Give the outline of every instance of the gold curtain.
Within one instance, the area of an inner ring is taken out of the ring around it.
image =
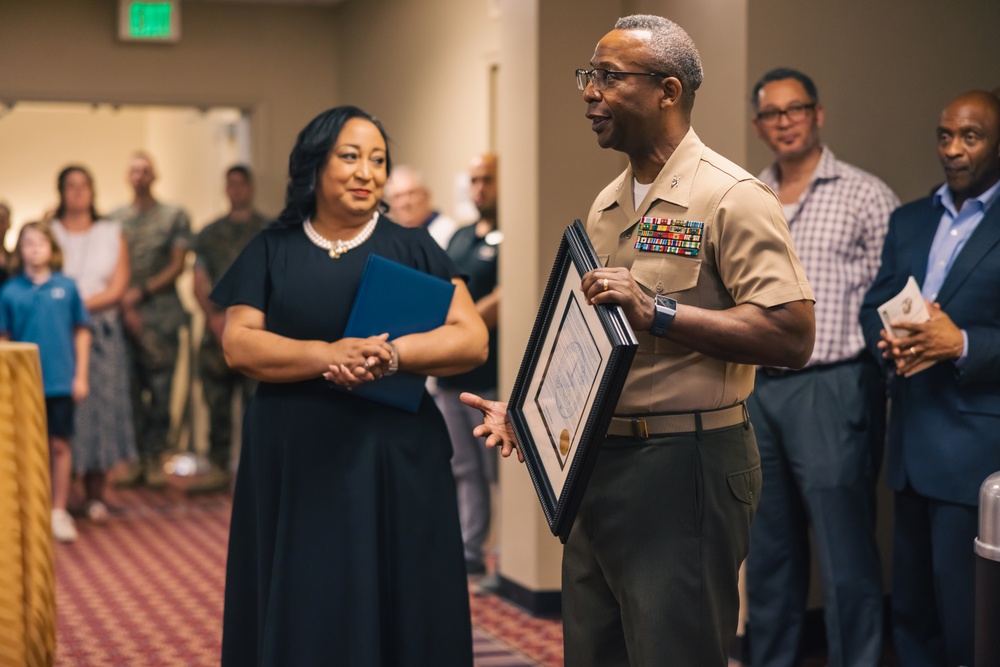
[[[0,667],[43,667],[54,665],[56,638],[55,581],[51,527],[51,507],[49,457],[44,398],[38,350],[35,344],[0,342]]]

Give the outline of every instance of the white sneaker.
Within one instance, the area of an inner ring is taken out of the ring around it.
[[[62,509],[54,509],[52,512],[52,530],[54,538],[58,541],[63,542],[74,542],[78,537],[78,533],[76,529],[74,520],[66,510]]]

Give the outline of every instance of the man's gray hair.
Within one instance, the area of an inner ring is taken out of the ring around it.
[[[703,70],[697,47],[686,31],[677,24],[663,17],[652,15],[637,14],[619,18],[614,27],[617,30],[644,30],[650,32],[650,54],[652,58],[650,66],[660,72],[674,76],[680,80],[685,96],[693,97],[703,80]]]

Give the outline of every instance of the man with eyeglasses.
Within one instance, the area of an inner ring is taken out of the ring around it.
[[[776,197],[750,174],[705,146],[691,127],[691,111],[703,74],[697,47],[682,28],[661,16],[638,15],[622,18],[598,44],[589,68],[576,73],[598,145],[625,153],[630,161],[625,171],[600,193],[591,207],[586,229],[604,266],[584,275],[581,288],[589,304],[621,304],[640,344],[563,554],[563,619],[566,666],[608,667],[681,665],[725,667],[736,630],[739,605],[738,570],[749,548],[749,529],[761,487],[758,451],[743,403],[753,388],[754,364],[799,367],[809,359],[814,335],[812,292],[796,256]],[[516,445],[501,403],[467,395],[462,399],[484,411],[485,421],[475,431],[507,456]]]
[[[752,89],[753,129],[777,160],[758,176],[778,195],[797,252],[816,295],[816,341],[810,361],[801,371],[770,365],[758,367],[754,391],[747,403],[761,453],[764,487],[751,532],[753,546],[747,560],[750,650],[753,667],[791,667],[797,663],[810,578],[810,525],[823,587],[829,666],[863,667],[880,664],[883,610],[880,561],[874,534],[876,511],[875,487],[881,461],[885,429],[885,388],[877,361],[867,351],[858,317],[864,295],[877,273],[889,216],[900,202],[880,179],[838,159],[819,139],[825,115],[812,79],[796,70],[783,68],[767,72]]]

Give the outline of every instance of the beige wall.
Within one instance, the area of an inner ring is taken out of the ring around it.
[[[707,145],[738,164],[745,164],[748,109],[747,96],[741,92],[747,88],[746,61],[750,36],[748,32],[748,0],[700,0],[693,2],[682,0],[633,0],[628,8],[628,13],[648,13],[662,15],[681,25],[695,41],[701,56],[705,79],[697,94],[691,123],[699,136]]]
[[[252,154],[259,181],[259,199],[264,210],[277,211],[282,203],[287,171],[287,156],[297,133],[312,116],[336,103],[340,53],[336,45],[333,10],[321,7],[218,3],[186,3],[183,7],[183,39],[174,45],[124,43],[116,40],[116,0],[2,0],[0,8],[0,100],[67,101],[205,106],[224,105],[250,110],[252,121]]]
[[[803,2],[796,0],[755,0],[749,3],[749,80],[751,86],[768,68],[788,66],[803,70],[814,78],[827,113],[823,137],[838,156],[882,177],[904,202],[924,195],[943,180],[935,149],[934,131],[941,108],[955,95],[972,88],[992,89],[1000,84],[1000,39],[996,36],[1000,20],[1000,2],[993,0],[844,0],[837,2]],[[748,134],[750,171],[762,169],[770,157],[760,142]]]
[[[338,57],[347,65],[339,71],[339,103],[354,104],[381,118],[392,141],[390,148],[395,164],[408,164],[422,171],[432,192],[436,206],[450,215],[456,214],[454,198],[456,175],[464,172],[472,156],[490,149],[489,69],[498,59],[498,35],[493,0],[419,0],[352,0],[336,8],[337,29],[336,38]],[[506,217],[501,210],[501,226]]]

